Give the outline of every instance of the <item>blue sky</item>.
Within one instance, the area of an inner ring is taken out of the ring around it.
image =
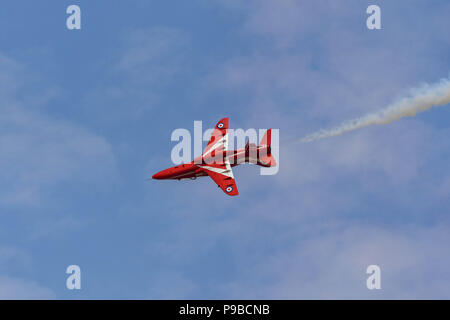
[[[450,76],[449,1],[279,1],[75,1],[15,1],[4,1],[0,15],[0,213],[0,298],[124,299],[185,298],[450,298],[450,161],[450,110],[447,106],[384,126],[378,126],[307,144],[280,145],[280,172],[274,176],[259,176],[259,169],[246,165],[234,169],[240,196],[228,198],[208,179],[182,182],[144,181],[155,172],[170,166],[171,132],[177,128],[193,129],[193,120],[202,120],[204,127],[213,125],[221,118],[229,115],[231,128],[279,128],[281,140],[303,135],[382,108],[414,87]],[[78,264],[82,272],[82,291],[68,291],[65,286],[67,265]],[[66,7],[77,3],[82,9],[82,31],[66,30]],[[377,263],[382,270],[382,290],[369,291],[366,287],[366,266]],[[369,31],[365,25],[367,5],[378,4],[382,11],[382,30]]]

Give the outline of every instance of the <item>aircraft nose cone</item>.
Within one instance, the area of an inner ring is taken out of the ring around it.
[[[170,168],[161,171],[157,173],[152,176],[153,179],[157,179],[161,180],[162,179],[166,179],[170,178],[171,173],[171,169]]]
[[[161,172],[159,172],[153,175],[152,178],[155,179],[162,179],[164,178],[164,174],[161,170]]]

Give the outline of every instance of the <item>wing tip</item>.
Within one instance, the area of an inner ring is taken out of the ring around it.
[[[229,117],[224,117],[226,118],[223,118],[217,122],[216,127],[218,129],[222,129],[220,130],[227,129],[229,128]]]

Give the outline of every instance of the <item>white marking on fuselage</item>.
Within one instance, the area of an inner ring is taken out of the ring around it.
[[[231,166],[228,164],[229,167],[228,168],[225,164],[226,169],[213,167],[209,166],[200,166],[202,169],[207,170],[224,175],[230,177],[234,179],[233,172],[232,174]]]

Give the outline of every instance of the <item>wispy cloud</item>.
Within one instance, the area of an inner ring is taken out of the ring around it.
[[[8,277],[0,276],[0,299],[5,300],[20,300],[49,299],[53,299],[56,297],[53,291],[47,288],[43,287],[34,281],[28,281],[23,279],[12,277]]]
[[[87,181],[89,174],[95,172],[98,179],[113,175],[114,169],[114,157],[109,143],[103,138],[76,124],[66,120],[52,118],[44,113],[38,111],[37,106],[32,104],[32,99],[21,91],[23,79],[27,79],[27,71],[16,62],[1,55],[0,61],[2,70],[11,70],[11,72],[3,72],[2,76],[5,82],[9,83],[9,88],[4,86],[0,98],[2,105],[0,116],[0,165],[8,170],[2,170],[0,174],[3,183],[0,189],[0,205],[5,206],[14,205],[38,205],[50,200],[49,194],[62,183],[72,183],[78,181]]]
[[[53,291],[41,285],[35,281],[13,275],[22,272],[29,274],[32,267],[32,259],[29,253],[17,247],[7,246],[0,246],[0,299],[51,299],[56,297]]]
[[[101,79],[98,86],[85,97],[85,104],[89,109],[85,112],[91,115],[96,114],[95,119],[104,120],[102,116],[106,111],[109,115],[108,122],[121,121],[125,119],[137,119],[156,109],[162,96],[161,92],[171,84],[176,83],[176,78],[182,67],[182,63],[186,61],[186,57],[190,42],[188,36],[178,29],[165,27],[153,27],[149,28],[132,28],[122,31],[120,38],[120,45],[104,74],[100,75]]]

